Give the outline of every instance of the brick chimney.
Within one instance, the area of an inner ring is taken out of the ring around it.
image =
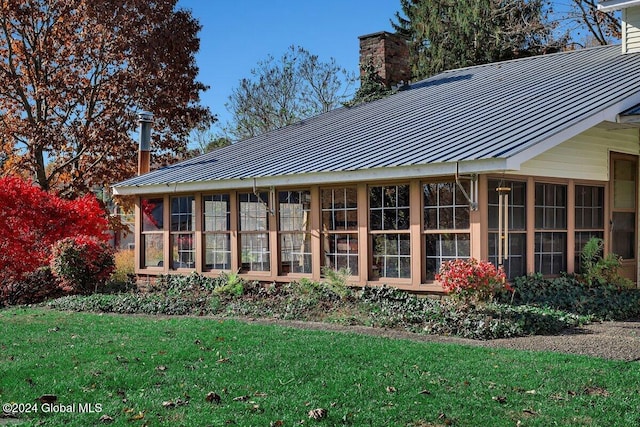
[[[149,112],[142,112],[138,114],[138,122],[140,125],[139,144],[138,161],[138,175],[144,174],[150,171],[150,148],[151,126],[153,119],[153,114]]]
[[[622,10],[622,18],[621,22],[622,34],[622,53],[635,53],[640,52],[640,0],[612,0],[608,1],[600,1],[597,9],[603,12],[608,12],[618,10]]]
[[[411,78],[411,73],[409,57],[409,50],[407,39],[400,35],[383,31],[376,33],[360,36],[360,66],[364,65],[371,61],[376,68],[379,76],[387,87],[395,86],[401,82],[408,83]],[[364,72],[361,69],[361,78]]]

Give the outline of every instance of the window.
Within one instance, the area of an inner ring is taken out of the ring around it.
[[[203,196],[202,208],[203,210],[203,237],[205,268],[211,270],[229,270],[231,266],[230,225],[230,203],[228,194],[220,194],[218,195],[207,195]]]
[[[371,247],[373,256],[372,279],[381,278],[411,278],[410,243],[410,214],[409,203],[410,197],[409,185],[371,186],[369,192],[369,203]]]
[[[262,192],[257,194],[249,193],[242,193],[238,195],[239,199],[239,204],[240,226],[239,235],[241,251],[241,259],[242,271],[270,271],[270,265],[269,233],[268,208],[268,193]]]
[[[336,270],[347,267],[353,275],[358,275],[358,242],[357,188],[352,188],[323,189],[321,194],[322,222],[322,249],[324,256],[323,265]]]
[[[195,212],[195,201],[193,196],[172,197],[171,200],[171,264],[171,269],[186,268],[195,268],[195,244],[194,240]]]
[[[501,260],[507,277],[511,278],[526,275],[526,183],[517,181],[488,180],[488,217],[489,239],[489,261],[495,265],[499,265],[498,254],[498,241],[499,237],[498,230],[499,193],[495,190],[500,187],[509,188],[508,196],[508,249],[507,260]]]
[[[311,274],[310,215],[311,196],[308,190],[301,191],[282,191],[278,192],[279,220],[280,252],[280,269],[282,274],[295,273],[300,273]]]
[[[547,275],[555,275],[566,270],[567,232],[567,185],[535,183],[535,246],[534,251],[535,271]]]
[[[144,268],[148,267],[163,266],[163,241],[164,219],[163,198],[153,198],[151,199],[142,199],[141,204],[142,230],[141,242],[142,250],[142,257],[141,264]]]
[[[441,182],[423,184],[423,204],[424,230],[426,246],[426,276],[428,280],[433,280],[438,272],[442,263],[448,260],[470,257],[470,211],[469,202],[455,182]],[[468,195],[470,187],[469,182],[461,182]]]
[[[581,252],[585,245],[592,237],[604,238],[604,188],[596,186],[575,185],[575,271],[581,272]]]

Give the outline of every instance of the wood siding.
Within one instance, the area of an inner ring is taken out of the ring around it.
[[[639,154],[639,131],[635,128],[617,128],[605,125],[599,125],[572,138],[522,164],[521,169],[512,174],[545,177],[601,181],[609,181],[609,153],[612,151],[631,154]]]
[[[622,27],[622,37],[623,43],[622,45],[623,53],[629,53],[640,52],[640,7],[623,8]]]

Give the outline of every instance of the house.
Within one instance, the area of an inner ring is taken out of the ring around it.
[[[640,23],[640,1],[606,1],[601,6],[624,8],[625,40],[621,46],[605,46],[452,70],[406,86],[387,98],[349,108],[341,108],[173,165],[156,170],[113,185],[115,194],[136,196],[136,273],[145,276],[196,271],[211,275],[238,270],[246,279],[283,282],[302,278],[321,279],[323,268],[350,268],[353,284],[386,284],[417,292],[443,291],[434,278],[443,260],[472,257],[504,265],[510,278],[536,272],[549,276],[578,270],[580,249],[592,235],[605,239],[606,251],[623,256],[623,275],[638,281],[638,156],[640,152],[640,39],[633,38]],[[361,54],[380,56],[384,67],[402,66],[403,44],[391,33],[378,33],[361,37]],[[403,72],[389,72],[389,84],[395,84]]]

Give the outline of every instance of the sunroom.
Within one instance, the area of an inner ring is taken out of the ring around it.
[[[438,292],[443,290],[434,278],[443,260],[472,257],[503,265],[510,278],[536,272],[551,276],[580,270],[580,249],[591,236],[605,240],[605,250],[623,257],[623,274],[637,282],[638,272],[638,156],[640,152],[639,129],[632,113],[640,103],[640,53],[621,54],[619,46],[606,46],[449,71],[409,86],[384,99],[349,108],[341,108],[282,129],[245,140],[195,158],[140,175],[114,186],[114,193],[136,197],[136,273],[143,278],[164,274],[197,272],[214,276],[223,271],[238,271],[247,279],[275,282],[296,280],[303,277],[320,280],[324,269],[349,268],[353,285],[386,284],[417,292]]]

